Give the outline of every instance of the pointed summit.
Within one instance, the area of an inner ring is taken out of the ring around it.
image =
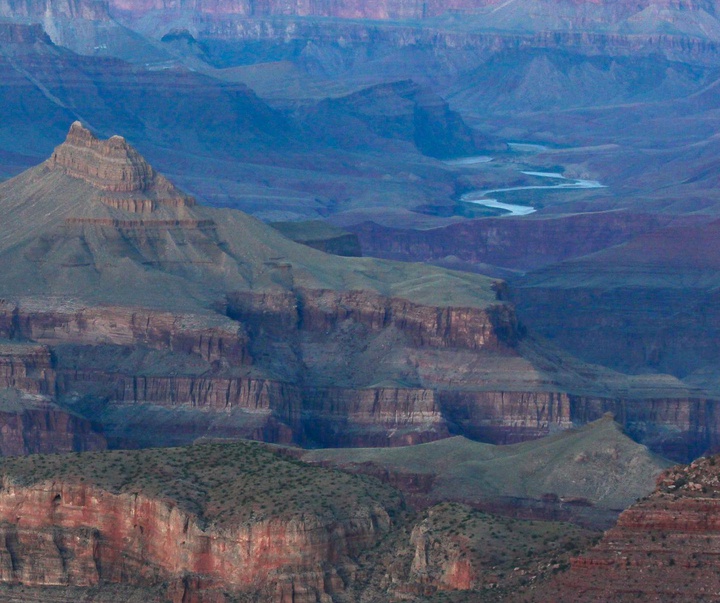
[[[49,160],[49,166],[53,169],[60,169],[70,176],[81,179],[102,191],[121,194],[144,193],[167,199],[187,198],[164,177],[156,172],[150,165],[123,137],[115,135],[106,140],[100,140],[79,121],[75,121],[71,126],[65,142],[58,146]]]

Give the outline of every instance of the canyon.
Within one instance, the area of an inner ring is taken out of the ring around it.
[[[119,595],[123,600],[228,602],[233,601],[358,601],[454,594],[462,600],[508,594],[546,583],[574,552],[585,549],[596,540],[597,532],[560,521],[539,521],[496,516],[457,502],[427,501],[416,508],[399,490],[372,477],[307,464],[295,458],[299,450],[248,442],[204,443],[182,448],[95,452],[67,455],[36,455],[1,460],[0,592],[6,601],[53,600],[64,603],[79,595],[90,601],[108,601]],[[609,418],[570,436],[572,454],[587,450],[588,460],[578,462],[574,477],[585,481],[595,472],[596,454],[614,447],[618,470],[630,463],[638,472],[657,474],[666,464],[612,428]],[[543,488],[566,487],[569,476],[545,475]],[[544,445],[533,443],[527,449],[542,450]],[[647,491],[638,483],[635,492]]]
[[[714,1],[575,2],[546,0],[422,2],[406,0],[300,2],[191,0],[0,0],[0,525],[0,598],[11,603],[93,601],[344,603],[387,601],[713,600],[715,462],[720,443],[717,260],[718,50],[720,23]],[[603,188],[548,189],[548,173],[571,182],[599,182]],[[495,207],[472,204],[473,191],[492,191]]]
[[[204,437],[240,437],[313,446],[393,446],[422,443],[458,434],[494,443],[514,443],[589,422],[611,411],[630,434],[658,452],[681,461],[717,447],[720,427],[714,420],[716,401],[711,392],[663,374],[653,378],[621,374],[568,357],[524,330],[500,280],[426,266],[365,258],[332,256],[288,240],[275,230],[239,212],[202,207],[155,171],[121,136],[99,140],[77,121],[48,161],[0,185],[0,200],[7,216],[0,237],[3,285],[0,306],[0,338],[44,346],[51,358],[42,394],[67,412],[95,423],[113,448],[187,444]],[[23,389],[20,381],[7,386]]]

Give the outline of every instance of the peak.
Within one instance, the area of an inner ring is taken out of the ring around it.
[[[106,140],[100,140],[79,121],[75,121],[71,126],[65,142],[56,148],[48,163],[51,168],[64,171],[67,175],[84,180],[100,190],[118,193],[153,192],[167,193],[181,195],[168,181],[156,172],[142,156],[123,137],[116,135]]]

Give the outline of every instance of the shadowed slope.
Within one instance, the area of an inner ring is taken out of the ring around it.
[[[303,460],[310,462],[321,462],[359,472],[372,472],[371,467],[380,475],[387,471],[401,485],[405,476],[406,484],[432,483],[427,493],[431,500],[483,501],[487,503],[504,498],[531,499],[582,499],[602,509],[622,509],[651,490],[656,476],[670,463],[628,438],[610,416],[580,428],[535,441],[507,446],[496,446],[475,442],[459,437],[398,449],[315,450],[304,453]]]

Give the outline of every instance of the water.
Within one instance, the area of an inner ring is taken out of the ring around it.
[[[531,206],[525,206],[500,202],[495,199],[487,198],[476,200],[467,199],[463,196],[462,200],[468,202],[492,208],[501,209],[510,213],[504,215],[515,216],[528,215],[536,212],[537,210]]]
[[[576,179],[569,179],[558,173],[552,172],[539,172],[523,171],[522,174],[566,181],[558,184],[548,185],[534,185],[483,190],[472,191],[462,196],[461,201],[472,203],[492,208],[507,210],[509,215],[527,215],[537,211],[533,206],[503,203],[491,198],[487,198],[486,195],[524,190],[578,189],[584,189],[605,188],[600,182],[594,180]]]
[[[493,157],[489,156],[475,156],[471,157],[466,157],[443,161],[448,166],[460,167],[464,167],[487,163],[493,161]]]

